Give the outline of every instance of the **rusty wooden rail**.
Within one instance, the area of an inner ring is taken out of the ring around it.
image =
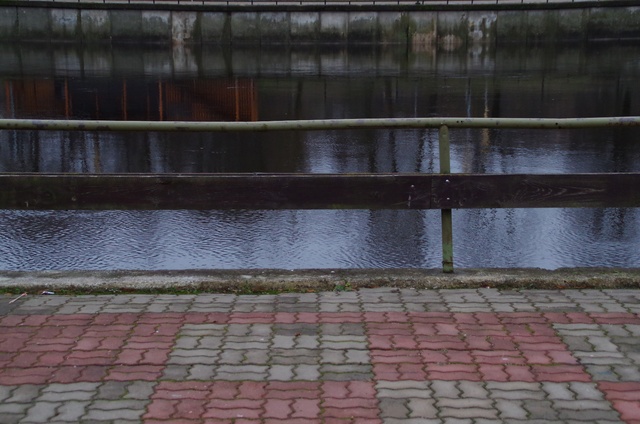
[[[443,272],[453,272],[453,246],[451,210],[461,208],[618,207],[640,207],[640,173],[558,174],[452,174],[450,168],[449,128],[497,128],[560,129],[614,127],[640,127],[640,117],[616,117],[610,118],[557,119],[435,118],[357,119],[247,122],[178,122],[98,121],[0,119],[0,130],[129,131],[294,131],[392,128],[439,128],[440,174],[399,173],[389,174],[63,174],[0,173],[0,209],[37,209],[44,210],[93,209],[420,209],[440,209],[442,214]]]

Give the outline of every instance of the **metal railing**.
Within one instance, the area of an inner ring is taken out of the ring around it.
[[[404,173],[382,174],[363,173],[359,174],[52,174],[8,173],[0,174],[0,209],[337,209],[441,209],[443,272],[453,272],[453,242],[452,209],[467,208],[596,207],[640,207],[640,173],[556,174],[451,174],[449,128],[554,130],[617,127],[640,127],[640,116],[621,117],[559,119],[507,118],[412,118],[229,122],[168,122],[0,119],[0,130],[221,132],[342,130],[365,129],[416,129],[437,128],[439,133],[439,174]]]
[[[232,5],[260,5],[264,6],[277,5],[308,5],[312,6],[323,5],[411,5],[451,5],[455,4],[464,5],[495,5],[502,4],[506,5],[519,4],[552,4],[575,3],[605,3],[617,0],[17,0],[26,2],[55,3],[118,4],[145,4],[168,5],[174,4],[183,5],[203,5],[218,6],[223,5],[227,6]]]

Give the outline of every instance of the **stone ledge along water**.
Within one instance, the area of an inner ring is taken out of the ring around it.
[[[43,292],[88,294],[103,293],[174,293],[178,292],[201,293],[258,293],[334,291],[338,292],[377,287],[410,288],[414,289],[495,288],[502,290],[515,289],[608,289],[637,288],[640,281],[640,268],[616,268],[594,267],[590,268],[565,268],[554,270],[527,268],[482,269],[459,269],[453,274],[445,274],[439,269],[301,269],[294,270],[270,269],[217,270],[130,271],[0,271],[0,291],[18,293],[39,294]]]

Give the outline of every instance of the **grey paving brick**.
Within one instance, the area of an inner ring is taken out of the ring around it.
[[[589,351],[587,352],[577,351],[572,352],[574,357],[578,358],[581,364],[598,365],[631,365],[633,362],[621,353],[617,352],[609,352]]]
[[[487,382],[486,386],[485,386],[490,393],[492,398],[496,399],[511,400],[543,400],[548,394],[544,391],[543,391],[540,383],[526,382]]]
[[[128,382],[112,381],[106,381],[98,387],[96,395],[96,399],[109,400],[117,400],[123,398],[127,392]]]
[[[463,313],[484,312],[492,312],[492,308],[487,305],[488,304],[482,303],[447,303],[447,308],[448,306],[449,311],[457,313]]]
[[[297,337],[305,335],[309,335],[314,336],[319,334],[320,330],[320,325],[316,324],[310,324],[302,323],[300,324],[274,324],[272,330],[274,335],[279,336],[293,336]]]
[[[631,353],[640,353],[640,336],[632,336],[628,337],[612,337],[611,340],[618,348],[620,352],[622,352],[626,354]]]
[[[191,365],[179,365],[169,364],[165,365],[161,379],[162,380],[173,380],[177,381],[186,380],[190,373]]]
[[[529,419],[550,420],[555,420],[558,418],[557,413],[553,408],[552,402],[548,400],[523,400],[522,403],[523,408],[528,411],[529,415],[528,416]]]
[[[155,382],[139,381],[133,381],[135,382],[128,383],[126,387],[127,392],[123,399],[129,399],[146,400],[150,399],[154,391]]]
[[[321,352],[321,363],[332,364],[344,364],[346,361],[345,351],[342,350],[324,349]]]
[[[212,380],[216,374],[217,369],[215,366],[198,364],[192,366],[188,368],[188,373],[185,379],[188,380],[204,380],[202,381]]]
[[[462,398],[487,398],[489,395],[488,391],[485,388],[483,382],[460,381],[458,385],[458,389],[460,390]]]
[[[358,349],[362,350],[368,348],[367,342],[367,338],[365,336],[347,335],[323,335],[320,339],[320,348],[327,349]]]
[[[403,305],[398,299],[397,301],[388,303],[363,303],[362,310],[366,312],[404,312],[405,310],[404,303]]]
[[[600,325],[596,324],[579,324],[553,324],[553,328],[560,332],[569,332],[573,335],[583,336],[594,335],[602,335],[603,333]]]
[[[80,422],[81,418],[86,414],[87,408],[91,401],[65,401],[57,410],[57,414],[53,417],[52,422],[60,421],[63,422],[75,423]]]
[[[590,423],[597,424],[620,424],[623,422],[622,421],[618,419],[606,420],[596,419],[591,421],[590,422]],[[578,419],[576,420],[565,420],[564,419],[563,424],[584,424],[584,419]]]
[[[148,400],[132,400],[96,400],[92,402],[89,406],[90,410],[112,411],[121,410],[144,410],[149,402]],[[125,419],[129,419],[130,418],[122,417]]]
[[[562,335],[562,340],[567,346],[571,351],[593,352],[593,346],[587,341],[586,337],[578,336]]]
[[[460,391],[457,386],[457,381],[446,381],[438,380],[431,383],[431,389],[436,399],[444,398],[448,398],[457,399],[460,397]]]
[[[197,337],[202,336],[214,336],[219,337],[223,336],[226,332],[227,326],[222,324],[186,324],[181,327],[179,335],[182,336],[193,336]]]
[[[423,418],[391,418],[387,417],[382,420],[383,424],[441,424],[444,422],[439,419],[429,419],[427,420]]]
[[[630,336],[636,337],[640,336],[640,325],[636,325],[628,324],[626,325],[624,325],[624,327],[630,334]]]
[[[38,385],[24,384],[26,385],[17,386],[12,392],[10,397],[5,401],[8,403],[30,403],[40,395],[40,393],[44,386]]]
[[[426,381],[413,381],[410,380],[406,381],[378,381],[375,388],[377,389],[379,398],[400,398],[433,399],[434,395],[430,387],[430,383]]]
[[[245,364],[262,365],[268,364],[271,361],[270,350],[256,349],[258,350],[249,350],[244,352],[245,360],[241,363]],[[225,363],[224,360],[224,356],[225,350],[221,354],[221,363]],[[231,363],[230,361],[226,363]]]
[[[554,408],[560,409],[575,410],[611,410],[611,405],[608,401],[604,400],[600,401],[594,400],[559,400],[553,399]]]
[[[410,411],[406,404],[407,400],[403,399],[393,398],[385,398],[381,399],[378,406],[380,410],[380,416],[384,418],[405,418],[409,417]]]
[[[296,338],[296,342],[295,347],[297,349],[314,349],[318,348],[320,344],[319,340],[317,336],[305,335],[301,335]]]
[[[320,310],[316,304],[305,303],[291,304],[284,304],[280,303],[273,306],[273,310],[276,312],[285,312],[289,313],[302,312],[317,312]]]
[[[520,310],[523,308],[518,308],[510,304],[498,303],[496,304],[491,304],[491,310],[494,312],[515,312]],[[534,309],[533,305],[528,309]]]
[[[413,397],[407,399],[406,405],[409,410],[409,418],[415,418],[432,419],[436,418],[439,412],[435,406],[436,402],[434,399],[414,398]]]
[[[15,386],[0,386],[0,404],[10,397],[12,392],[17,387]]]
[[[295,366],[293,365],[272,365],[269,369],[268,380],[285,381],[290,381],[294,380],[295,376],[294,370]]]
[[[370,365],[340,364],[322,364],[320,367],[322,373],[368,373],[372,370]]]
[[[498,412],[499,417],[504,420],[505,419],[521,419],[523,420],[527,418],[528,412],[524,409],[522,405],[522,401],[518,400],[506,399],[497,399],[494,405]]]
[[[439,398],[436,402],[437,409],[449,408],[472,409],[477,408],[482,409],[493,410],[493,400],[486,398],[459,398],[455,399],[449,398]],[[468,416],[472,418],[472,416]]]
[[[591,365],[587,364],[583,366],[587,373],[591,375],[593,381],[620,381],[620,377],[615,371],[614,373],[613,367],[604,365]]]
[[[368,364],[370,361],[368,350],[348,349],[345,352],[346,359],[345,363],[358,364]]]
[[[90,400],[95,394],[94,390],[90,392],[86,391],[71,390],[67,391],[44,392],[38,399],[38,401],[47,402],[56,402],[77,401]]]
[[[494,408],[488,409],[472,407],[460,407],[456,406],[452,407],[442,407],[438,406],[439,413],[438,416],[442,418],[463,418],[476,419],[480,418],[495,419],[498,419],[497,412]]]
[[[264,338],[260,340],[231,342],[226,341],[221,347],[221,349],[226,350],[239,350],[258,349],[262,349],[264,350],[269,349],[270,345],[268,341]]]
[[[2,416],[3,424],[17,424],[21,422],[23,417],[24,417],[24,414],[18,414],[3,412],[1,408],[0,409],[0,414],[2,414]]]
[[[232,380],[237,381],[246,380],[259,381],[266,380],[268,376],[268,366],[248,365],[220,365],[215,370],[215,378],[221,380]]]
[[[216,336],[204,336],[197,339],[197,345],[194,347],[199,349],[216,350],[224,348],[228,347],[223,343],[223,338]]]
[[[600,352],[618,352],[618,347],[613,343],[611,341],[608,337],[596,336],[588,336],[588,342],[593,346],[595,351]]]
[[[564,400],[573,400],[576,395],[569,387],[568,383],[542,382],[542,388],[547,394],[549,398],[555,401]]]
[[[23,421],[27,423],[46,423],[52,420],[52,419],[57,413],[57,408],[61,406],[63,402],[51,402],[36,401],[32,405],[27,411]]]
[[[296,343],[296,337],[294,336],[289,336],[275,335],[272,339],[272,347],[275,348],[281,348],[285,349],[294,347]]]
[[[427,304],[421,303],[417,303],[405,302],[404,305],[404,309],[408,312],[425,312],[429,310],[429,306]]]
[[[640,382],[640,367],[636,366],[614,365],[610,367],[618,377],[619,381],[632,382]]]
[[[195,349],[191,350],[174,350],[168,359],[167,363],[173,365],[211,364],[212,365],[219,362],[218,356],[219,352],[215,351],[200,349]]]
[[[443,424],[473,424],[474,419],[466,418],[461,418],[443,417],[440,422]]]
[[[572,409],[562,410],[562,409],[558,411],[558,418],[565,420],[575,420],[585,422],[593,422],[596,420],[615,420],[619,418],[619,415],[617,411],[611,409],[601,410],[586,409],[578,410]]]
[[[23,416],[26,412],[32,405],[31,403],[4,403],[0,405],[0,416],[5,417],[3,416],[10,415]]]
[[[146,306],[136,305],[106,305],[102,310],[103,313],[125,313],[138,314],[144,312]]]
[[[182,336],[177,338],[174,344],[174,348],[179,349],[194,349],[199,347],[200,337],[186,336]]]
[[[112,420],[114,421],[121,422],[124,420],[139,420],[146,410],[142,409],[113,409],[109,410],[95,409],[90,409],[84,418],[89,421],[93,420],[98,421]]]
[[[326,303],[321,303],[318,308],[319,313],[320,312],[326,312],[333,313],[342,312],[342,306],[344,305],[337,303],[330,303],[324,302]],[[358,304],[358,308],[359,310],[359,306]]]
[[[584,399],[591,400],[604,400],[604,394],[596,387],[598,386],[594,383],[576,382],[572,382],[568,384],[570,390],[575,393],[575,398],[580,400]]]
[[[272,364],[281,364],[286,365],[305,364],[312,365],[320,363],[320,350],[312,349],[295,349],[272,349],[270,352]]]
[[[566,302],[568,303],[538,303],[534,304],[537,310],[541,312],[557,312],[561,313],[572,312],[582,312],[582,308],[581,308],[573,303]]]
[[[345,336],[349,335],[358,336],[365,336],[365,325],[358,323],[344,323],[342,324],[321,324],[319,327],[321,331],[323,336]]]
[[[208,305],[200,304],[194,304],[189,308],[189,312],[202,313],[228,313],[232,312],[233,306],[234,305],[226,304],[213,303]],[[151,312],[150,310],[147,311]]]
[[[317,381],[320,379],[321,373],[320,375],[319,365],[314,365],[300,364],[294,366],[294,374],[296,380]]]

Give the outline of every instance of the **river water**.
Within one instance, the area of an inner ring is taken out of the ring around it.
[[[0,117],[150,120],[258,120],[442,116],[471,117],[576,117],[640,115],[640,46],[601,43],[586,45],[551,45],[527,48],[508,45],[459,51],[412,51],[396,46],[268,48],[245,47],[86,47],[71,45],[0,45]],[[441,264],[439,211],[334,210],[328,211],[0,211],[0,270],[67,270],[263,268],[438,268]],[[1,131],[0,136],[0,172],[158,173],[223,172],[438,172],[437,132],[431,129],[223,134]],[[523,267],[640,266],[640,209],[518,209],[454,210],[454,260],[456,267]],[[539,131],[452,130],[452,172],[519,173],[640,172],[640,129]]]

